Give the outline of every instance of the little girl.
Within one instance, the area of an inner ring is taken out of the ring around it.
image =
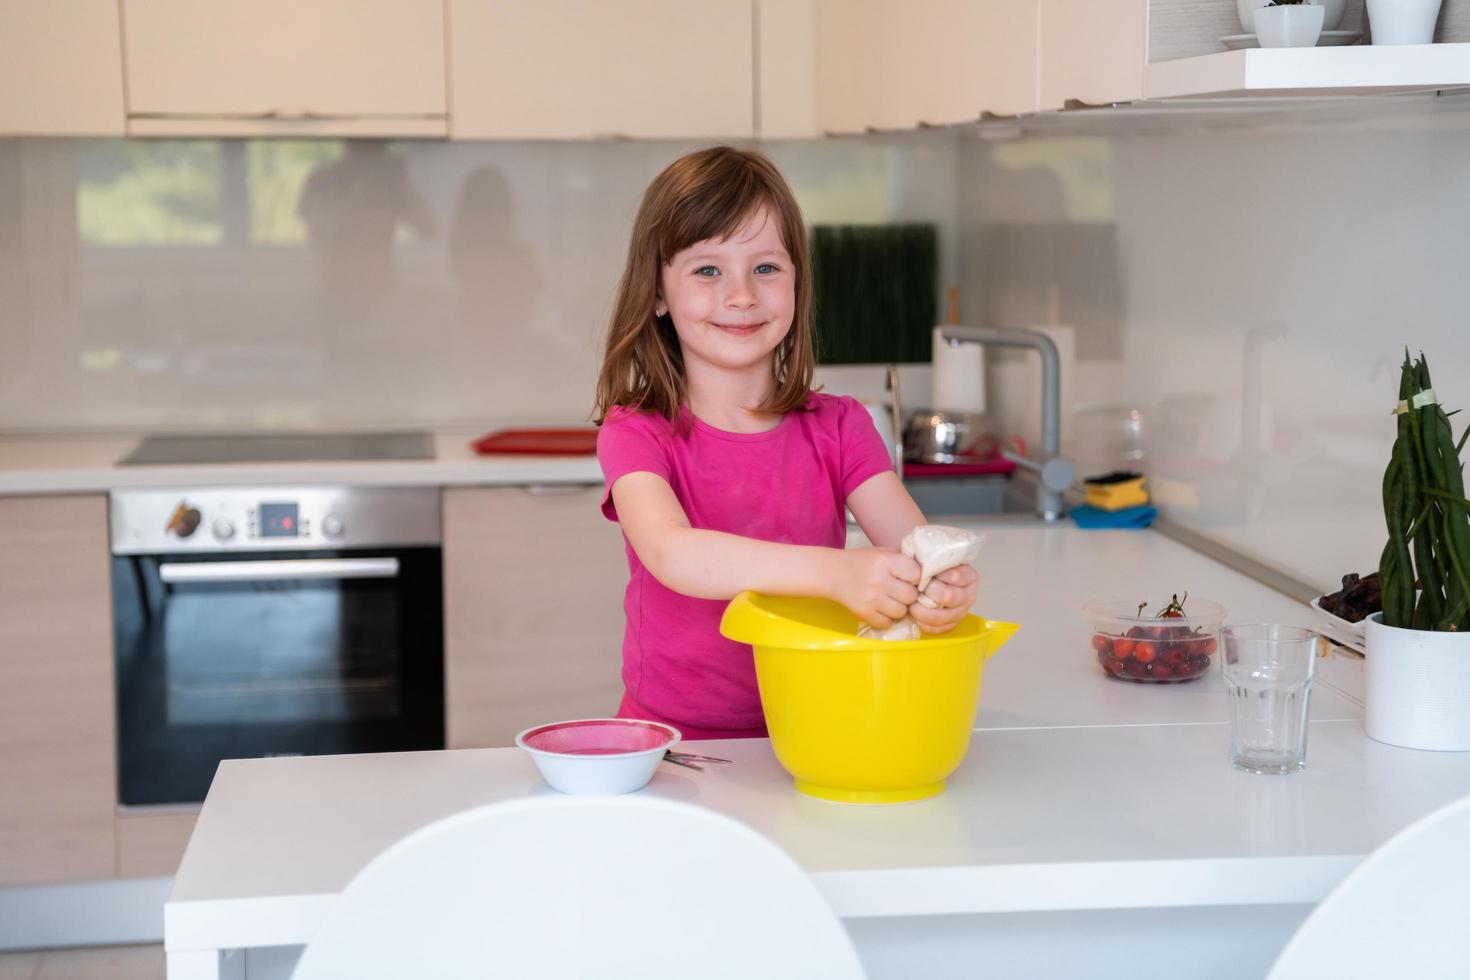
[[[636,217],[597,387],[598,455],[607,486],[602,512],[622,526],[630,569],[622,670],[625,692],[618,715],[667,722],[691,739],[765,736],[751,648],[721,637],[718,626],[727,601],[742,591],[831,598],[879,629],[908,614],[927,632],[946,632],[963,618],[974,599],[977,574],[966,565],[939,575],[925,590],[937,609],[918,602],[919,564],[895,551],[905,533],[926,520],[893,471],[887,448],[864,407],[854,400],[813,391],[812,284],[806,230],[792,191],[771,161],[755,153],[719,146],[676,159],[648,186]],[[845,550],[847,508],[875,547]]]

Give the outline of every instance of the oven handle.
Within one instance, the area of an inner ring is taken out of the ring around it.
[[[201,563],[164,563],[159,565],[159,575],[163,583],[243,582],[261,580],[307,580],[363,578],[396,578],[399,573],[399,560],[395,558],[355,558],[351,559],[310,559],[254,560]]]

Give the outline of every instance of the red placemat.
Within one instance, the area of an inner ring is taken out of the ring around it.
[[[506,429],[496,431],[481,437],[470,444],[475,452],[482,455],[513,454],[532,455],[590,455],[595,453],[598,429],[591,427],[566,428]]]

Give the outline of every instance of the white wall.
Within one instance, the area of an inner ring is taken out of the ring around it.
[[[1076,323],[1079,362],[1075,451],[1086,471],[1110,464],[1109,444],[1123,411],[1137,409],[1146,433],[1147,468],[1168,515],[1325,590],[1346,572],[1375,569],[1385,532],[1380,506],[1381,478],[1393,437],[1398,365],[1405,346],[1427,352],[1438,392],[1451,408],[1470,406],[1470,247],[1470,103],[1443,98],[1370,102],[1349,121],[1323,122],[1324,113],[1275,116],[1247,128],[1161,125],[1156,133],[996,142],[970,137],[961,148],[961,261],[967,285],[967,315],[1022,325],[1044,319],[1045,285],[1059,283],[1059,320]]]
[[[402,168],[360,160],[331,172],[309,228],[296,218],[298,196],[313,169],[271,158],[271,144],[203,141],[181,143],[0,139],[0,431],[361,426],[581,420],[589,411],[605,323],[638,201],[646,184],[670,159],[698,145],[672,142],[518,143],[403,143],[391,148]],[[956,139],[946,132],[763,145],[788,175],[810,223],[930,220],[940,225],[942,255],[954,261]],[[174,150],[202,158],[197,164],[158,163]]]

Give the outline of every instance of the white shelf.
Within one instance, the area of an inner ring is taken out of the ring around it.
[[[1145,67],[1144,99],[1223,98],[1273,96],[1336,96],[1407,93],[1470,86],[1470,42],[1421,45],[1387,46],[1358,45],[1338,47],[1282,49],[1248,49],[1154,63]]]

